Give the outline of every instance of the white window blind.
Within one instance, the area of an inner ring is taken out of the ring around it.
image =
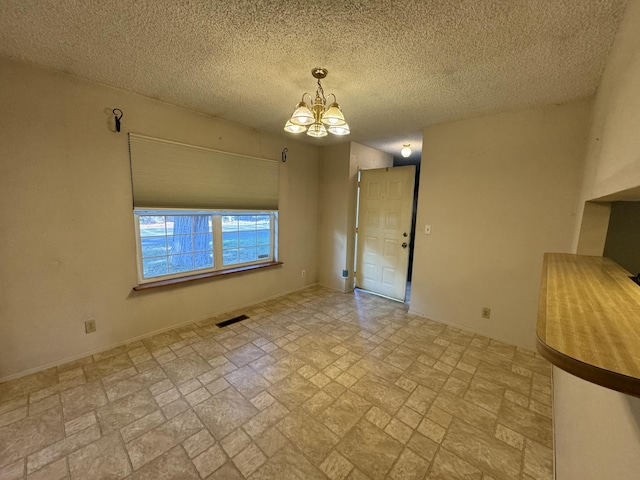
[[[279,162],[271,160],[224,152],[129,133],[129,140],[134,208],[194,208],[278,210],[278,180]]]

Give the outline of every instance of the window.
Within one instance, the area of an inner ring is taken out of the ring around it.
[[[174,142],[130,133],[129,140],[133,202],[137,243],[137,256],[139,283],[135,290],[173,283],[164,281],[182,278],[193,280],[196,275],[255,268],[279,263],[277,241],[280,161],[274,159],[255,157]]]
[[[276,239],[277,221],[277,212],[173,210],[134,210],[138,243],[138,267],[140,283],[180,277],[200,273],[219,271],[239,267],[274,262],[277,257]]]
[[[271,220],[269,215],[223,215],[221,220],[222,226],[222,248],[223,266],[263,261],[272,259],[271,248]]]

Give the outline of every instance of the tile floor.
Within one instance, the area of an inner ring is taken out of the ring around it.
[[[302,479],[404,479],[541,480],[553,478],[550,365],[534,353],[408,314],[407,306],[364,293],[340,294],[318,286],[217,318],[210,319],[0,385],[0,479],[132,479]],[[221,329],[213,324],[243,312],[249,319]]]

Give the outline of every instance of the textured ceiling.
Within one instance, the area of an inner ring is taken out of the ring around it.
[[[313,92],[316,84],[309,71],[317,65],[330,70],[323,84],[326,93],[335,93],[353,133],[347,138],[397,154],[404,142],[420,149],[422,128],[429,124],[541,104],[564,102],[594,94],[627,0],[337,0],[321,2],[305,0],[0,0],[0,54],[149,96],[260,129],[282,133],[283,126],[303,92]],[[303,134],[297,138],[320,144],[331,140],[313,139]]]

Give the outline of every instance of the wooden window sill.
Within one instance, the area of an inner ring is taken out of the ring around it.
[[[279,266],[283,264],[283,262],[272,262],[260,264],[244,266],[228,269],[192,275],[177,278],[173,278],[140,284],[132,288],[135,291],[140,291],[167,286],[178,285],[190,282],[223,276],[230,275]]]

